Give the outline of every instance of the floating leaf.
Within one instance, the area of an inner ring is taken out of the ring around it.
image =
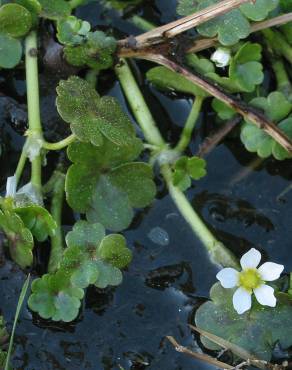
[[[105,237],[105,231],[103,226],[98,223],[93,224],[85,221],[78,221],[74,226],[73,230],[68,234],[66,239],[68,247],[65,251],[60,268],[70,275],[71,283],[75,286],[82,288],[87,288],[90,284],[94,284],[99,287],[104,288],[109,285],[119,285],[122,280],[122,274],[120,269],[126,267],[131,261],[132,255],[126,244],[124,236],[112,234]]]
[[[135,141],[135,131],[131,122],[115,98],[107,96],[100,98],[97,92],[92,88],[88,82],[76,76],[72,76],[67,81],[60,81],[57,91],[58,95],[56,103],[58,111],[61,116],[66,122],[70,123],[71,130],[77,136],[80,141],[89,142],[95,145],[101,145],[105,137],[114,143],[120,145],[132,145]]]
[[[69,276],[63,271],[59,271],[54,274],[46,274],[34,281],[31,286],[32,293],[28,301],[28,305],[31,310],[38,313],[43,319],[51,319],[54,321],[60,321],[69,322],[73,320],[77,317],[81,303],[80,301],[84,296],[84,291],[77,287],[72,286]]]
[[[70,16],[64,19],[60,19],[57,24],[57,37],[59,41],[63,44],[70,45],[76,45],[80,44],[85,41],[88,34],[90,30],[90,25],[87,21],[83,21],[79,19],[74,16]]]
[[[40,15],[45,18],[56,20],[64,18],[70,15],[71,11],[71,7],[69,2],[64,0],[37,0],[40,4],[42,9]]]
[[[174,185],[179,187],[183,192],[191,186],[191,179],[198,180],[206,175],[206,161],[203,159],[195,156],[191,158],[185,157],[187,156],[183,156],[175,162],[173,176],[173,181]]]
[[[64,54],[68,63],[78,67],[82,67],[87,66],[93,69],[102,70],[110,68],[113,64],[113,55],[116,49],[117,44],[116,40],[112,37],[107,36],[106,34],[101,31],[97,31],[93,32],[89,32],[87,35],[87,40],[84,44],[76,46],[71,46],[67,45],[64,49]]]
[[[251,123],[245,122],[242,127],[241,132],[241,140],[248,151],[257,153],[261,158],[266,158],[273,154],[276,159],[281,160],[292,157],[292,156],[272,138],[262,130]],[[261,97],[255,98],[249,103],[252,105],[263,110],[266,116],[271,120],[277,122],[281,121],[277,126],[284,131],[288,136],[292,138],[292,118],[282,119],[288,116],[292,109],[292,105],[281,92],[271,92],[267,98]]]
[[[7,35],[0,34],[0,68],[13,68],[20,62],[22,54],[22,49],[21,42],[18,40]]]
[[[30,12],[24,7],[18,4],[9,3],[4,5],[0,7],[0,34],[4,34],[15,38],[20,37],[26,35],[29,31],[32,25],[32,18]]]
[[[210,295],[211,301],[206,302],[197,310],[195,320],[197,326],[202,329],[229,341],[234,344],[239,346],[262,360],[270,360],[272,354],[273,346],[279,341],[282,348],[287,348],[292,345],[292,305],[286,305],[279,302],[275,308],[268,308],[254,305],[252,310],[239,316],[233,308],[232,298],[235,289],[225,289],[218,283],[211,288]],[[219,347],[202,336],[201,339],[204,345],[209,349],[218,350]]]
[[[213,37],[218,36],[219,42],[224,45],[231,45],[236,44],[239,40],[247,37],[250,32],[250,25],[248,19],[255,20],[261,20],[265,19],[271,10],[275,9],[278,3],[278,0],[256,0],[254,5],[246,6],[246,4],[242,5],[239,9],[234,9],[225,14],[208,21],[197,27],[198,32],[202,35],[208,37]],[[197,11],[220,2],[220,0],[179,0],[177,11],[179,15],[188,15],[196,12]]]
[[[38,0],[14,0],[13,2],[18,4],[22,6],[27,9],[30,13],[32,18],[32,25],[37,25],[38,19],[38,15],[40,14],[41,10],[41,6]]]
[[[68,169],[66,180],[66,186],[67,200],[70,206],[75,210],[81,212],[86,212],[88,219],[92,222],[100,222],[107,228],[111,230],[118,231],[128,227],[133,217],[133,207],[144,207],[151,203],[155,195],[155,186],[152,179],[153,174],[150,166],[144,163],[136,162],[130,162],[139,156],[141,149],[141,143],[137,138],[134,145],[118,147],[105,139],[103,145],[99,147],[86,143],[76,142],[70,145],[68,149],[68,157],[74,164]]]
[[[146,75],[147,79],[151,83],[157,88],[164,91],[172,91],[184,93],[189,94],[196,96],[200,96],[204,97],[208,94],[198,87],[193,83],[180,74],[173,71],[165,67],[161,66],[159,67],[155,67],[149,70]]]
[[[29,205],[26,206],[14,208],[14,210],[21,218],[25,225],[31,232],[36,239],[40,242],[46,240],[50,236],[54,236],[57,227],[56,223],[50,213],[44,208],[40,206],[36,205]]]
[[[213,63],[208,59],[199,57],[197,54],[187,54],[186,56],[186,60],[187,64],[197,72],[203,75],[206,75],[207,73],[211,73],[215,72],[215,67]]]
[[[2,229],[6,236],[8,240],[8,244],[10,253],[12,259],[23,268],[27,267],[32,265],[33,260],[33,256],[32,251],[34,244],[32,235],[29,229],[25,227],[24,223],[18,215],[12,211],[5,210],[0,212],[0,229]]]

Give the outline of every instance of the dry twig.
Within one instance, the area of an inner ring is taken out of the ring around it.
[[[217,367],[223,369],[231,370],[235,368],[227,364],[217,360],[212,357],[205,354],[201,353],[194,352],[187,348],[181,345],[176,341],[174,337],[170,336],[166,337],[175,348],[176,351],[179,352],[186,354],[189,356],[194,358],[200,360]]]

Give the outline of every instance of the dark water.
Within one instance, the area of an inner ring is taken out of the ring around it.
[[[133,263],[124,274],[123,284],[117,288],[103,291],[92,288],[88,290],[82,311],[77,321],[67,326],[44,321],[32,315],[26,308],[22,311],[16,333],[14,360],[14,368],[19,370],[84,369],[106,370],[117,369],[121,366],[125,369],[178,370],[205,369],[210,367],[177,353],[165,339],[165,335],[173,335],[179,342],[196,350],[198,345],[187,325],[192,322],[197,307],[207,299],[209,290],[215,280],[217,267],[211,264],[203,247],[180,215],[158,179],[159,196],[151,207],[137,214],[132,226],[125,234],[134,255]],[[239,256],[252,246],[261,250],[265,258],[284,264],[287,272],[292,270],[292,261],[290,256],[292,220],[291,211],[292,191],[283,193],[290,186],[292,176],[291,161],[279,162],[267,160],[255,171],[242,175],[254,158],[244,150],[238,140],[230,138],[215,148],[208,157],[208,175],[192,187],[188,192],[189,199],[215,234]],[[167,97],[145,85],[144,91],[165,137],[174,142],[191,108],[188,99]],[[7,176],[13,173],[22,140],[15,127],[11,130],[11,116],[5,111],[6,103],[0,96],[0,127],[5,150],[1,160],[0,174],[2,187]],[[26,276],[11,264],[7,262],[0,270],[1,311],[11,328],[19,293]],[[49,135],[60,124],[54,108],[54,81],[42,75],[42,106],[43,120]],[[119,33],[125,31],[129,25],[115,14],[103,15],[95,3],[81,9],[80,14],[96,25],[101,23],[108,24],[110,17],[115,17]],[[162,0],[155,3],[150,2],[143,11],[149,15],[149,19],[158,21],[161,16],[163,22],[171,20],[174,15],[167,2]],[[214,122],[214,117],[205,113],[197,127],[190,150],[195,154],[199,144]],[[126,108],[119,86],[110,75],[108,93],[119,97]],[[9,90],[21,101],[21,84],[19,80],[15,87],[9,85]],[[139,64],[143,72],[147,67]]]

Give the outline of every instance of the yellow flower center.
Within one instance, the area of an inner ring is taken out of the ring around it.
[[[250,292],[254,289],[258,288],[262,283],[262,280],[260,275],[257,269],[251,269],[246,269],[239,273],[239,285],[245,289],[246,290]]]

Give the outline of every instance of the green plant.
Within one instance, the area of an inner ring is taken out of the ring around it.
[[[254,30],[251,21],[262,21],[273,12],[289,12],[278,0],[256,0],[253,5],[243,0],[231,5],[225,1],[219,4],[217,0],[179,0],[178,13],[186,15],[214,4],[204,17],[195,17],[190,21],[151,30],[151,23],[136,18],[134,22],[147,28],[147,33],[133,39],[117,40],[109,33],[99,30],[92,31],[89,23],[71,14],[74,8],[83,4],[82,0],[21,0],[5,2],[0,8],[0,68],[13,68],[20,62],[22,54],[21,40],[24,39],[29,127],[26,133],[26,140],[14,176],[8,179],[6,196],[0,199],[0,227],[5,235],[11,258],[23,268],[32,267],[34,249],[49,238],[52,245],[47,273],[33,281],[28,302],[29,308],[45,319],[68,322],[78,317],[86,288],[92,285],[101,289],[122,284],[122,270],[128,267],[132,258],[132,252],[122,234],[107,234],[107,232],[122,232],[131,225],[136,210],[150,206],[156,196],[156,189],[153,166],[157,165],[173,200],[183,216],[201,241],[215,264],[236,269],[240,264],[231,251],[214,237],[191,205],[184,192],[207,174],[207,161],[190,153],[189,144],[204,103],[212,97],[212,106],[220,121],[229,120],[240,114],[243,118],[240,128],[240,138],[246,149],[264,158],[272,155],[279,160],[290,158],[292,150],[291,85],[282,57],[291,63],[292,48],[288,44],[286,27],[276,32],[266,28],[256,44],[246,38]],[[58,143],[46,142],[41,121],[38,70],[38,31],[41,18],[53,23],[65,63],[76,67],[76,74],[60,81],[57,87],[56,107],[70,134]],[[190,112],[177,143],[168,143],[163,137],[125,58],[138,57],[161,64],[148,70],[146,76],[147,82],[164,93],[183,94],[192,100]],[[212,301],[202,306],[197,315],[198,325],[206,326],[211,321],[210,330],[218,327],[223,315],[228,339],[232,341],[237,325],[245,325],[245,319],[238,319],[230,309],[230,299],[225,299],[216,285],[211,292]],[[167,38],[174,37],[187,28],[195,27],[202,36],[215,37],[210,46],[228,45],[229,67],[222,69],[205,57],[209,54],[195,54],[188,43],[209,43],[209,39],[191,40],[173,53],[173,44]],[[249,331],[241,345],[250,350],[254,343],[250,338],[260,325],[264,337],[269,334],[266,320],[271,320],[276,329],[271,339],[283,341],[284,345],[292,344],[279,333],[290,310],[287,301],[276,310],[254,308],[255,320],[250,320]],[[97,79],[107,69],[114,71],[122,87],[128,104],[141,130],[138,135],[131,119],[116,98],[102,94]],[[265,67],[262,61],[262,52],[268,46],[279,59],[272,64],[278,89],[263,86]],[[44,186],[42,179],[44,158],[51,151],[65,151],[69,161],[61,161],[52,172],[50,181]],[[81,217],[66,236],[64,246],[62,230],[62,209],[64,194],[69,208]],[[109,1],[106,5],[122,11],[140,1]],[[31,170],[30,182],[19,189],[23,171],[28,164]],[[257,355],[268,358],[271,354],[263,340],[255,351]],[[10,17],[19,20],[19,24],[9,22]],[[223,12],[219,7],[229,5]],[[52,207],[47,210],[48,198]],[[146,148],[148,156],[141,156]]]

